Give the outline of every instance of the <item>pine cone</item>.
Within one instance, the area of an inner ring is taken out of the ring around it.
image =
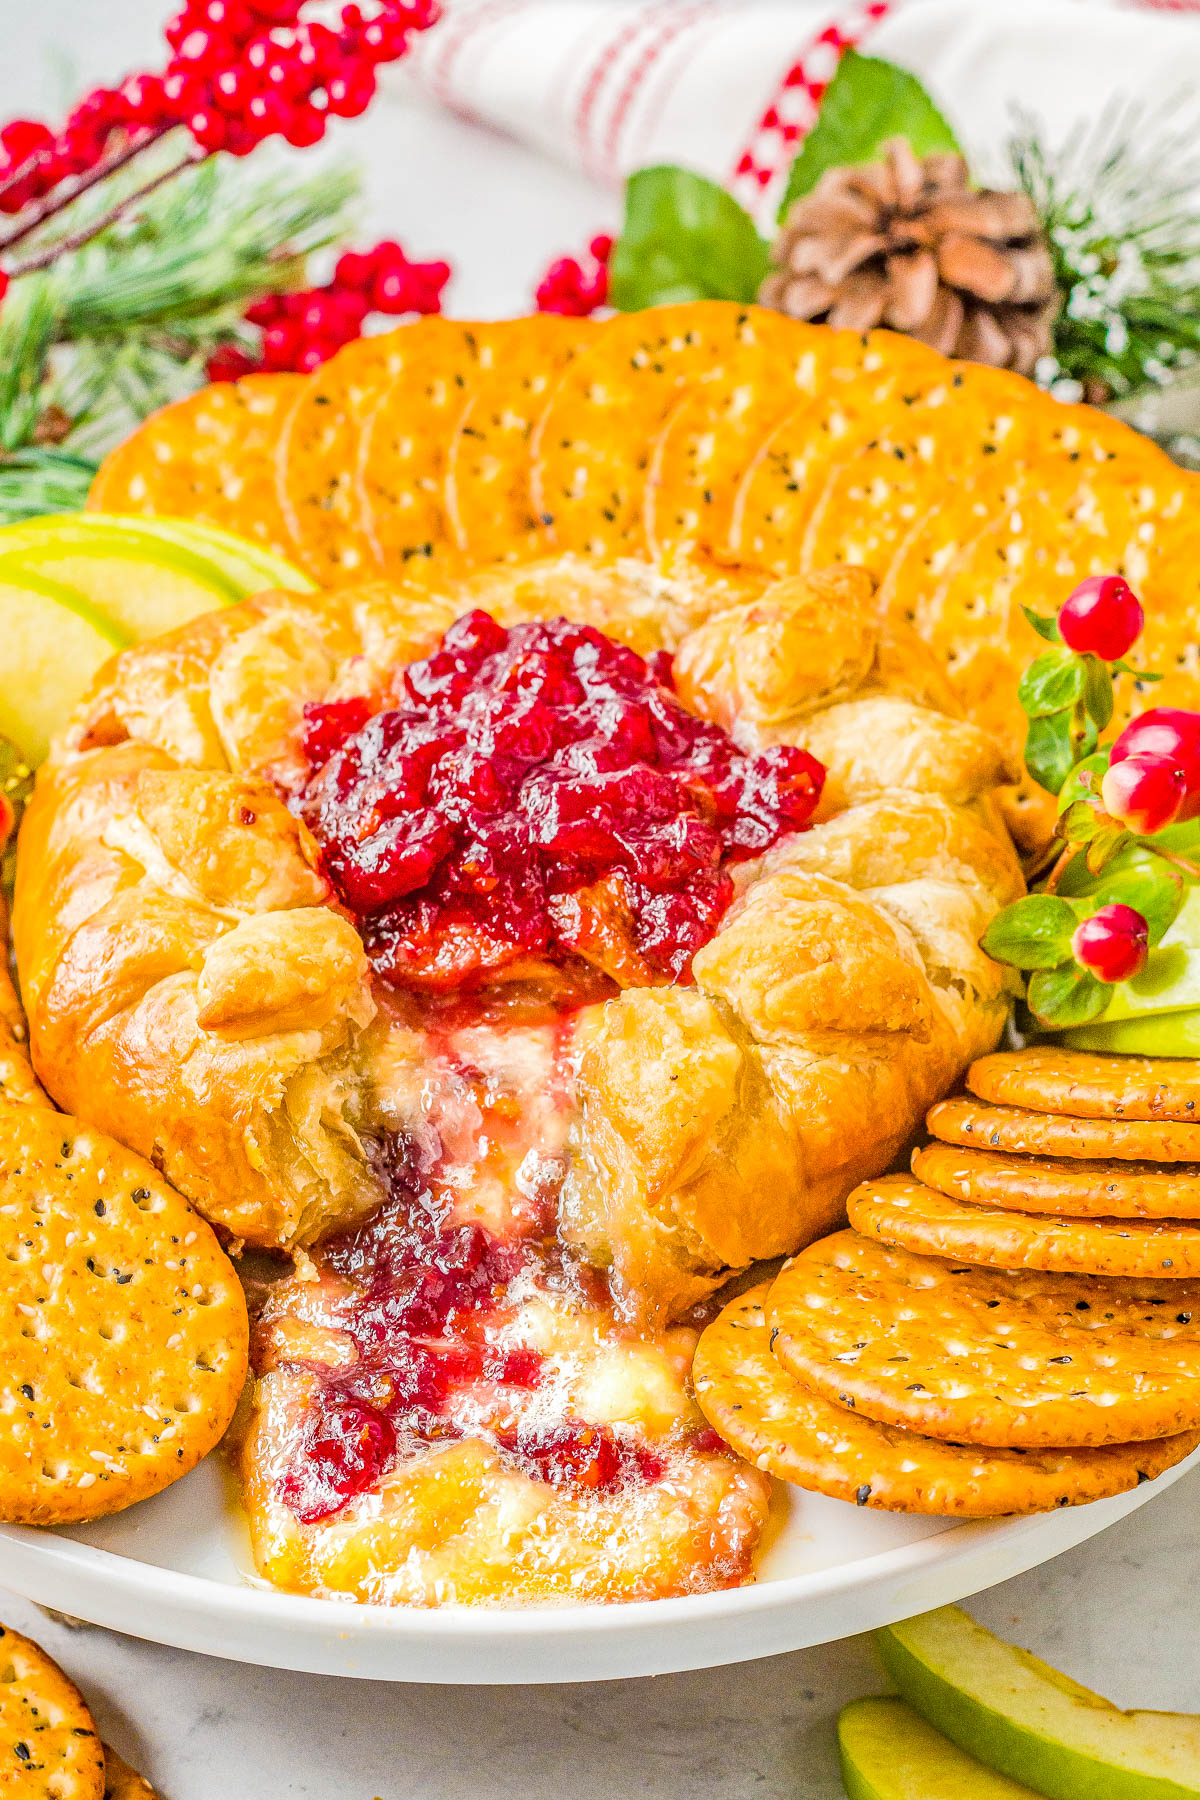
[[[955,154],[934,154],[918,160],[906,140],[897,137],[884,146],[884,161],[828,170],[811,193],[792,204],[772,251],[772,267],[761,288],[761,302],[796,318],[862,331],[883,325],[908,334],[947,354],[1029,374],[1051,347],[1053,322],[1060,305],[1050,254],[1032,201],[1023,193],[971,189],[964,160]]]

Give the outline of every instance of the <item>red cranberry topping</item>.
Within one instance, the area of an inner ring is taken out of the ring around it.
[[[353,1497],[377,1487],[404,1450],[481,1432],[524,1473],[559,1488],[602,1493],[631,1482],[659,1481],[667,1468],[662,1456],[611,1429],[572,1418],[537,1425],[522,1415],[521,1397],[540,1388],[547,1366],[540,1350],[499,1345],[488,1332],[504,1321],[511,1283],[523,1272],[545,1279],[557,1265],[556,1248],[537,1239],[506,1243],[478,1225],[449,1225],[440,1217],[431,1177],[438,1158],[437,1143],[399,1134],[381,1143],[378,1161],[391,1189],[391,1198],[361,1225],[328,1240],[313,1253],[319,1266],[348,1282],[351,1292],[339,1308],[336,1325],[352,1339],[358,1356],[350,1367],[326,1371],[320,1379],[291,1462],[276,1490],[296,1518],[307,1525],[333,1515]],[[478,1384],[486,1383],[496,1397],[496,1420],[490,1432],[480,1423]],[[474,1389],[467,1425],[455,1400]]]
[[[456,620],[433,653],[402,672],[395,706],[366,719],[363,700],[307,706],[303,742],[312,772],[299,802],[340,898],[360,920],[368,953],[381,977],[399,987],[448,991],[517,961],[583,955],[624,982],[686,979],[695,951],[712,936],[733,892],[726,865],[759,854],[783,835],[807,825],[820,796],[825,771],[807,752],[786,745],[744,755],[725,731],[688,713],[669,688],[669,659],[659,653],[648,663],[595,629],[559,619],[504,628],[480,610]]]
[[[645,1448],[618,1440],[612,1428],[570,1420],[560,1425],[502,1435],[500,1443],[526,1472],[553,1486],[606,1492],[629,1480],[656,1481],[666,1472],[663,1459]]]

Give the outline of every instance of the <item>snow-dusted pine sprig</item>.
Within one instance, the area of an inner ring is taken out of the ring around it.
[[[1200,150],[1194,96],[1169,101],[1153,122],[1140,104],[1119,105],[1056,149],[1049,149],[1034,121],[1024,117],[1010,147],[1014,175],[1034,202],[1046,230],[1065,303],[1055,327],[1053,357],[1037,370],[1039,379],[1065,398],[1084,397],[1099,402],[1167,386],[1200,357]]]

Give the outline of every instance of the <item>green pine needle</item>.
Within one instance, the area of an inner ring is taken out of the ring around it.
[[[257,342],[242,316],[251,298],[306,284],[308,257],[348,235],[360,181],[353,170],[327,166],[300,180],[292,164],[251,167],[221,155],[180,171],[81,248],[64,252],[48,270],[14,280],[0,308],[0,523],[81,507],[98,460],[152,411],[204,385],[207,358],[221,344]],[[157,172],[150,157],[89,191],[25,247],[30,255],[83,230]],[[178,151],[169,139],[157,148],[158,168],[169,168]],[[47,418],[54,422],[54,443],[44,443]]]
[[[1200,357],[1200,162],[1195,119],[1179,122],[1183,101],[1168,104],[1157,124],[1148,123],[1141,108],[1130,104],[1112,111],[1070,145],[1049,152],[1027,120],[1010,147],[1015,177],[1034,202],[1046,231],[1058,282],[1067,298],[1054,330],[1054,356],[1038,371],[1039,379],[1065,397],[1121,397],[1164,386]]]

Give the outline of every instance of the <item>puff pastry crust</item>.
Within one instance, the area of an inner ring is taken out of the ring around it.
[[[799,1247],[834,1224],[849,1190],[890,1161],[932,1102],[997,1038],[1004,1012],[1000,973],[977,948],[990,914],[1021,891],[1020,873],[990,797],[1014,773],[993,741],[957,713],[941,672],[915,636],[878,620],[869,578],[850,568],[770,584],[739,571],[594,565],[569,557],[522,569],[498,568],[441,591],[391,583],[318,595],[268,594],[117,657],[104,669],[41,773],[21,834],[14,932],[34,1063],[52,1098],[146,1156],[216,1225],[257,1246],[302,1246],[378,1203],[370,1142],[419,1107],[423,1045],[379,1007],[359,938],[321,874],[315,842],[278,797],[299,768],[298,730],[304,703],[378,690],[396,667],[426,653],[452,619],[477,604],[505,622],[557,614],[594,624],[640,651],[673,650],[680,697],[748,746],[783,741],[808,747],[829,771],[818,824],[737,871],[738,898],[694,964],[694,985],[627,990],[578,1016],[561,1233],[589,1259],[611,1269],[627,1311],[676,1318],[733,1268]]]

